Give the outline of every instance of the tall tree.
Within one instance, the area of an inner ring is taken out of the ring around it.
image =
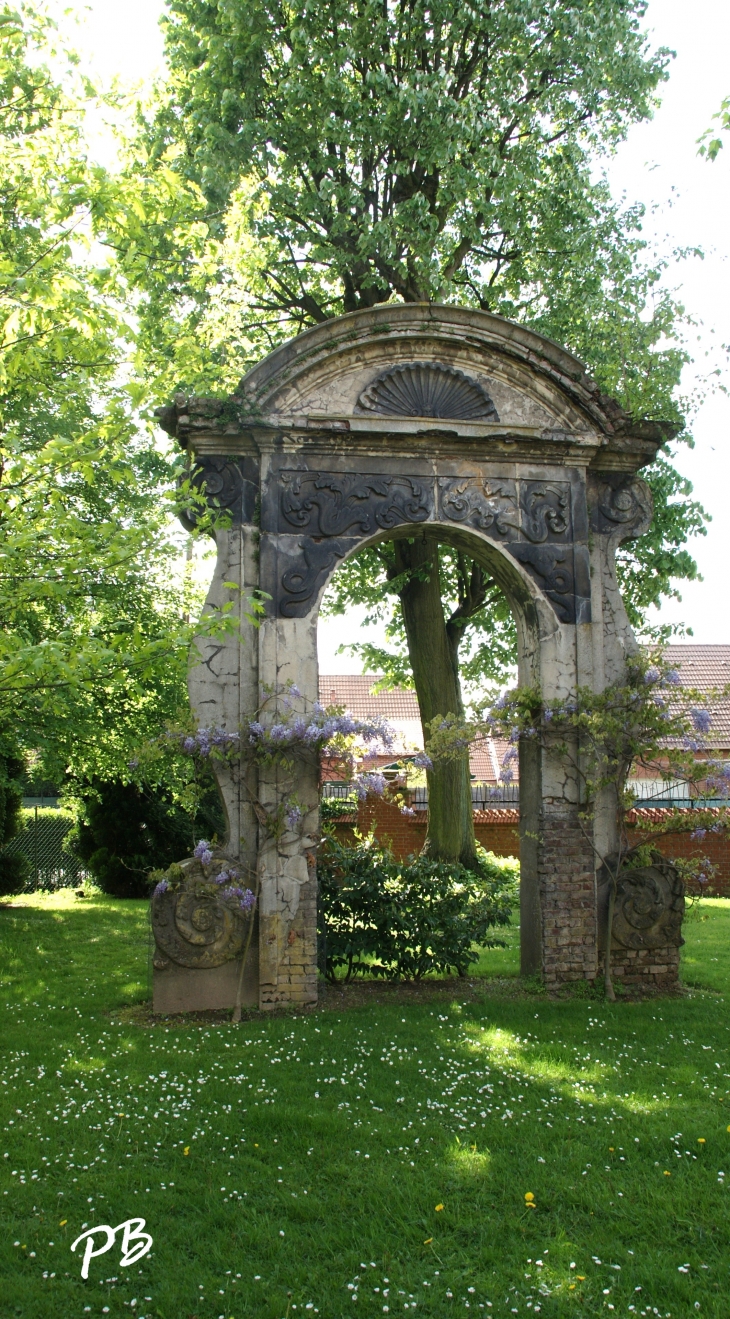
[[[129,245],[141,220],[140,187],[133,179],[115,178],[89,161],[83,141],[83,120],[94,94],[61,71],[53,76],[43,62],[55,37],[49,21],[31,8],[0,7],[0,625],[0,757],[20,748],[43,752],[48,774],[125,774],[135,743],[184,710],[187,652],[193,629],[187,624],[184,582],[177,570],[180,539],[170,532],[172,506],[165,496],[174,482],[179,459],[162,451],[140,413],[144,393],[131,374],[134,345],[133,297],[114,250],[98,246],[113,230],[126,230]]]
[[[658,272],[640,269],[640,212],[615,208],[604,185],[590,179],[596,154],[612,148],[633,121],[648,117],[667,66],[668,52],[650,52],[640,28],[645,0],[524,0],[487,6],[404,0],[331,0],[319,6],[296,0],[283,9],[275,0],[170,0],[166,32],[170,76],[159,111],[140,141],[150,158],[163,160],[208,198],[211,252],[204,298],[193,308],[194,334],[182,334],[179,361],[187,388],[210,378],[202,356],[197,379],[190,339],[215,351],[223,379],[234,363],[223,346],[229,333],[239,360],[314,322],[391,299],[457,301],[517,317],[560,339],[609,376],[625,405],[667,411],[683,359],[681,347],[659,345],[676,328],[677,308],[660,296],[646,325],[647,298]],[[422,712],[457,713],[460,705],[454,622],[446,618],[436,592],[446,566],[464,583],[478,582],[477,565],[457,563],[425,537],[408,546],[391,546],[379,586],[397,587],[409,660]],[[659,590],[668,590],[670,574],[692,576],[695,567],[681,545],[702,518],[671,468],[658,468],[659,540],[645,545],[646,564],[662,567]],[[429,844],[436,855],[463,856],[474,851],[470,812],[459,809],[460,828],[445,835],[440,810],[431,813]],[[168,287],[150,295],[151,325],[175,316]],[[479,610],[463,607],[456,587],[460,639]],[[669,493],[684,500],[680,527]],[[466,769],[452,766],[459,778],[462,807]]]

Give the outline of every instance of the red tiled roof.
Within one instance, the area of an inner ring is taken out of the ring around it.
[[[411,740],[421,747],[423,742],[418,701],[414,690],[399,688],[378,692],[372,690],[380,679],[376,674],[357,675],[319,675],[319,700],[324,705],[340,705],[357,718],[381,717],[392,722],[398,731],[407,732]],[[473,747],[470,759],[470,771],[475,782],[496,782],[499,777],[503,759],[509,743],[494,738]],[[410,725],[406,730],[404,724]]]
[[[676,643],[666,647],[664,654],[669,663],[678,669],[682,686],[694,687],[703,692],[726,687],[730,682],[730,645],[706,645],[690,643]],[[730,748],[730,697],[712,702],[710,706],[712,725],[704,740],[709,747],[726,750]]]
[[[319,675],[319,699],[322,704],[344,706],[348,712],[357,718],[364,718],[380,716],[384,718],[421,721],[416,691],[400,688],[379,692],[372,691],[383,675],[363,674],[359,675]]]

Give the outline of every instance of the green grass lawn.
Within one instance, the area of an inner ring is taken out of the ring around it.
[[[0,913],[0,1001],[2,1007],[0,1198],[0,1314],[31,1319],[82,1319],[86,1315],[280,1319],[462,1314],[465,1309],[495,1316],[718,1316],[730,1314],[730,1254],[725,1182],[730,1178],[730,1020],[730,902],[706,900],[689,915],[684,977],[694,988],[684,997],[635,1003],[576,997],[556,1001],[518,989],[514,947],[486,952],[468,986],[389,995],[353,1008],[249,1020],[237,1027],[221,1021],[150,1025],[135,1005],[147,999],[148,931],[145,903],[59,897],[18,900]],[[119,1244],[92,1261],[87,1283],[69,1246],[85,1225],[116,1224],[143,1216],[154,1241],[151,1254],[121,1268]]]

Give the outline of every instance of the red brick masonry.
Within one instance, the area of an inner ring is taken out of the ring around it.
[[[389,840],[398,859],[421,850],[426,836],[426,811],[418,811],[415,817],[405,817],[391,804],[376,798],[369,798],[358,806],[358,811],[338,822],[337,833],[344,837],[356,827],[365,834],[373,827],[377,838]],[[690,828],[685,831],[677,830],[654,839],[654,845],[667,856],[678,858],[707,857],[716,869],[713,878],[706,891],[714,896],[730,896],[730,838],[724,833],[714,835],[708,832],[702,840],[692,839]],[[495,808],[474,813],[476,839],[488,850],[500,856],[519,856],[519,811],[512,808]],[[658,808],[631,811],[629,824],[640,825],[645,822],[661,822],[670,812]],[[643,837],[643,830],[634,828],[629,835],[631,844]]]

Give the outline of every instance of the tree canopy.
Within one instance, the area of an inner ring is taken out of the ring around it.
[[[184,709],[187,655],[192,629],[186,619],[185,583],[178,569],[181,537],[173,535],[169,497],[180,460],[160,448],[144,418],[145,394],[132,373],[135,331],[131,291],[114,250],[99,241],[138,208],[138,188],[89,162],[83,136],[83,118],[94,94],[70,73],[52,76],[41,57],[53,53],[53,27],[32,9],[0,8],[0,606],[0,739],[5,746],[41,752],[52,775],[125,772],[132,748],[151,727],[156,731]]]

